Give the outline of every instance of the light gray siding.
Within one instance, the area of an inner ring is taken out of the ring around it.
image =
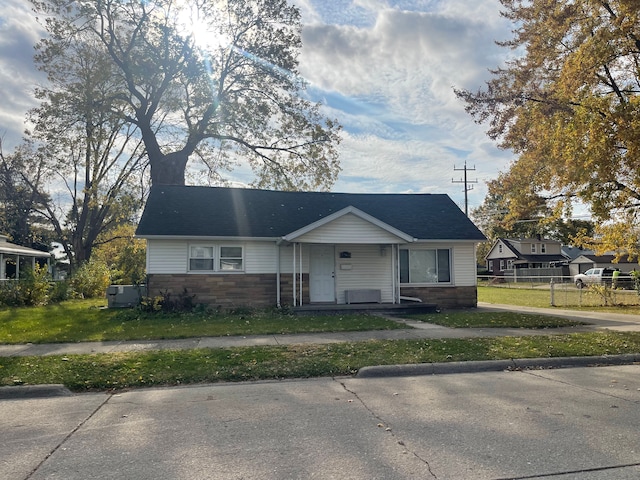
[[[187,273],[188,259],[188,242],[181,240],[165,240],[149,239],[147,242],[147,274],[176,274]]]
[[[336,245],[336,270],[335,274],[337,295],[337,303],[341,304],[345,303],[345,290],[356,289],[373,289],[381,291],[382,302],[393,303],[392,250],[389,246],[383,248],[379,245]],[[339,258],[339,252],[347,251],[351,254],[351,258]]]
[[[293,245],[291,244],[280,246],[280,263],[281,273],[286,274],[291,274],[293,271]],[[309,255],[310,245],[302,245],[302,269],[303,273],[309,273]],[[296,273],[300,273],[299,271],[300,265],[299,267],[300,250],[301,246],[296,244]]]
[[[274,273],[276,272],[277,259],[276,255],[277,251],[277,247],[274,242],[244,242],[245,273],[257,274]]]
[[[189,261],[188,257],[190,245],[209,245],[217,247],[224,246],[243,246],[244,273],[259,274],[276,272],[276,247],[275,242],[242,242],[224,241],[190,240],[166,240],[150,239],[147,243],[147,274],[181,274],[188,273],[188,267]],[[211,272],[199,272],[197,274],[205,274]]]
[[[470,243],[468,244],[459,244],[454,246],[452,253],[452,257],[454,277],[453,280],[456,286],[477,286],[477,272],[476,261],[475,244]]]
[[[297,238],[296,241],[307,243],[327,243],[334,244],[343,243],[366,244],[397,243],[402,241],[395,235],[353,214],[346,214]]]

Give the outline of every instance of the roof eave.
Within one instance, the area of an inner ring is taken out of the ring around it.
[[[155,235],[135,234],[134,238],[149,240],[183,240],[206,241],[254,241],[275,242],[279,241],[282,237],[262,237],[240,236],[204,236],[184,234],[185,235]]]

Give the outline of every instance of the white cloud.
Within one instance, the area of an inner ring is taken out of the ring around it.
[[[40,37],[41,28],[30,11],[27,2],[20,0],[6,0],[0,12],[0,96],[3,100],[0,112],[0,135],[3,139],[3,146],[10,150],[19,143],[24,127],[25,112],[37,104],[33,96],[34,88],[44,77],[36,71],[33,62],[34,46]]]
[[[453,182],[461,175],[454,168],[461,168],[466,160],[470,168],[477,168],[470,179],[479,179],[469,193],[470,205],[479,205],[486,191],[485,181],[496,176],[511,158],[510,152],[500,152],[484,133],[484,128],[475,124],[453,92],[453,87],[476,90],[489,78],[488,68],[495,68],[507,53],[495,45],[495,40],[508,38],[511,26],[500,16],[498,1],[486,0],[471,3],[462,0],[373,2],[354,0],[355,4],[375,15],[375,21],[368,25],[353,25],[326,21],[326,16],[309,1],[310,12],[314,19],[303,27],[303,46],[300,71],[325,98],[328,113],[345,126],[344,140],[340,148],[343,171],[336,186],[339,191],[410,191],[448,193],[454,200],[463,202],[464,187]]]

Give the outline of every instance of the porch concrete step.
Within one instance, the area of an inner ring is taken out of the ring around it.
[[[382,313],[390,315],[417,314],[422,313],[433,313],[438,309],[436,304],[421,303],[393,304],[367,303],[360,303],[358,304],[312,304],[295,307],[292,309],[298,315],[325,314],[372,313]]]

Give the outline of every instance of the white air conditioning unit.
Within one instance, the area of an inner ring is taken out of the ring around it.
[[[110,285],[107,289],[108,308],[120,308],[133,307],[139,305],[141,300],[142,296],[146,295],[146,286],[142,285]]]

